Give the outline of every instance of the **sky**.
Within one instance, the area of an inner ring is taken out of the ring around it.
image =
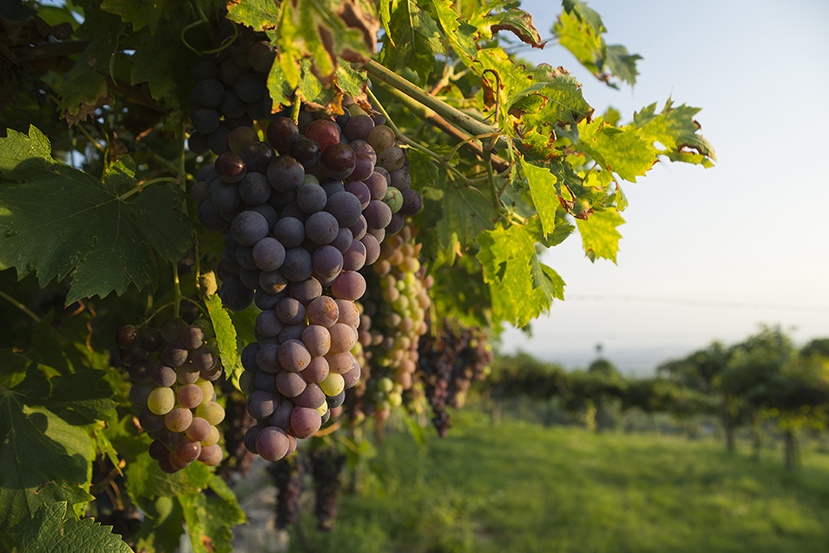
[[[603,17],[607,44],[621,44],[640,56],[636,86],[610,90],[582,68],[568,51],[552,43],[543,50],[522,49],[520,54],[533,62],[565,67],[582,83],[585,99],[601,114],[611,105],[622,113],[622,123],[631,121],[633,113],[656,101],[660,110],[667,99],[702,108],[696,117],[719,159],[714,168],[661,163],[636,183],[621,183],[631,205],[625,212],[617,264],[602,259],[592,264],[585,256],[577,235],[545,253],[542,260],[556,270],[567,283],[564,302],[555,302],[549,315],[532,322],[532,335],[511,328],[503,335],[502,352],[510,353],[520,349],[569,367],[585,366],[596,357],[596,345],[601,343],[604,356],[628,373],[647,373],[662,361],[683,356],[716,340],[732,345],[759,331],[759,324],[778,325],[800,344],[816,337],[829,337],[829,174],[822,164],[829,148],[827,135],[829,76],[829,1],[794,0],[786,3],[706,0],[689,3],[642,0],[627,2],[592,0],[587,3]],[[543,37],[548,38],[562,5],[550,0],[522,1]]]

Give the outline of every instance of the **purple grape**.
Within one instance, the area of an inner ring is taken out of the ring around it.
[[[293,282],[298,282],[308,279],[312,274],[312,255],[305,249],[300,247],[287,250],[285,260],[280,269],[284,277]]]
[[[279,347],[278,354],[278,359],[281,366],[284,370],[296,373],[300,372],[307,367],[311,359],[311,355],[302,341],[295,339],[284,341]]]
[[[262,215],[254,211],[243,211],[234,218],[231,229],[234,239],[242,245],[247,246],[253,246],[268,235],[269,229],[267,219]]]
[[[362,239],[365,235],[367,231],[368,227],[365,217],[361,213],[361,215],[357,222],[349,227],[352,233],[353,240],[358,240]]]
[[[283,458],[287,454],[290,443],[288,437],[283,430],[274,426],[268,426],[257,433],[255,440],[255,448],[258,454],[264,459],[268,461],[277,461]]]
[[[284,216],[275,223],[273,231],[274,237],[281,242],[286,249],[292,249],[300,246],[305,238],[305,225],[299,219]]]
[[[269,123],[266,133],[268,141],[273,148],[281,154],[286,154],[289,150],[292,143],[299,138],[299,131],[294,121],[287,117],[277,117]]]
[[[281,370],[277,357],[279,346],[275,344],[269,344],[261,345],[256,357],[256,362],[260,370],[265,372],[274,374]]]
[[[277,156],[268,166],[266,172],[268,181],[273,188],[280,192],[289,192],[294,191],[300,187],[305,177],[305,170],[302,164],[296,158],[286,155]]]
[[[285,291],[289,281],[280,271],[277,270],[273,271],[263,271],[259,276],[259,284],[262,290],[272,296],[276,296]],[[263,298],[263,301],[273,301],[275,306],[277,300],[265,298]],[[266,308],[260,306],[261,310]],[[278,297],[281,298],[285,293]]]
[[[297,197],[296,201],[301,210],[305,213],[310,215],[324,209],[327,201],[327,196],[324,189],[320,185],[313,182],[309,182],[301,186],[297,193]]]
[[[317,143],[322,154],[331,146],[340,143],[340,132],[338,126],[331,121],[324,119],[318,119],[309,124],[305,132],[305,137]]]
[[[277,337],[284,327],[284,323],[277,317],[275,311],[271,310],[263,311],[257,315],[255,326],[255,328],[262,336],[270,338]]]
[[[347,182],[344,186],[345,190],[357,197],[361,204],[361,208],[364,210],[369,204],[371,200],[371,194],[367,186],[362,182],[355,180]]]
[[[343,268],[343,254],[336,248],[330,245],[325,245],[318,248],[314,253],[312,257],[313,272],[323,280],[330,280],[336,277]]]
[[[260,240],[254,245],[252,254],[255,264],[263,271],[270,272],[279,269],[285,259],[285,249],[281,242],[274,238],[266,236]]]
[[[316,244],[329,244],[337,238],[339,232],[340,226],[334,215],[326,211],[319,211],[309,216],[305,224],[305,233],[310,240]]]
[[[321,158],[321,151],[319,145],[313,140],[306,138],[299,138],[291,144],[289,154],[293,157],[307,170],[318,164]]]
[[[219,295],[225,308],[234,311],[241,311],[247,308],[251,303],[253,299],[253,290],[245,286],[237,276],[232,276],[224,281],[219,291]]]
[[[357,223],[362,212],[362,206],[360,200],[353,194],[346,191],[341,191],[329,196],[325,209],[326,212],[330,213],[334,216],[341,227],[349,227]]]
[[[276,376],[276,384],[279,391],[282,395],[288,398],[292,398],[297,396],[303,392],[306,386],[306,383],[302,376],[297,372],[292,372],[285,370],[280,370]]]
[[[355,301],[361,298],[364,294],[366,290],[366,283],[364,278],[359,272],[351,271],[343,271],[334,282],[331,287],[333,296],[339,299],[347,299],[351,301]]]
[[[305,319],[306,309],[304,305],[297,299],[290,297],[285,297],[276,306],[275,312],[280,321],[287,325],[297,325]]]
[[[266,173],[268,166],[276,156],[272,147],[266,143],[257,141],[251,143],[246,146],[240,155],[245,162],[249,172]]]
[[[367,115],[362,114],[351,117],[343,130],[346,137],[350,140],[365,140],[368,136],[375,126],[373,120]]]
[[[325,150],[321,157],[321,162],[328,176],[335,179],[344,179],[350,176],[356,167],[356,156],[352,149],[347,145],[338,143],[332,145]]]
[[[311,277],[303,281],[290,283],[288,289],[288,295],[297,300],[305,306],[306,306],[313,300],[322,294],[322,287],[318,279]]]
[[[347,251],[343,253],[343,259],[342,270],[353,271],[359,271],[365,264],[367,256],[365,244],[355,239]]]

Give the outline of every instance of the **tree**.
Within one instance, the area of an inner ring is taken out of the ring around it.
[[[725,433],[727,450],[732,453],[735,449],[735,418],[739,412],[739,398],[722,387],[722,375],[727,368],[732,352],[719,342],[715,341],[706,348],[695,352],[683,359],[667,362],[656,369],[659,374],[667,374],[671,381],[682,387],[714,397],[721,397],[721,416]]]
[[[375,317],[396,333],[371,366],[347,330],[339,334],[367,369],[353,392],[375,403],[364,412],[382,418],[407,385],[418,391],[411,364],[401,362],[415,339],[397,333],[425,329],[428,296],[405,296],[417,280],[431,294],[437,316],[498,331],[506,324],[525,326],[563,296],[564,280],[540,260],[537,250],[556,246],[578,230],[587,258],[615,260],[626,201],[621,182],[634,182],[661,160],[711,166],[716,156],[693,118],[700,109],[668,102],[645,107],[624,125],[615,111],[596,117],[578,82],[563,69],[525,64],[501,48],[505,33],[537,49],[544,45],[530,15],[512,3],[440,0],[356,2],[339,0],[275,2],[264,0],[131,3],[90,0],[43,5],[33,0],[16,0],[0,7],[0,94],[4,134],[0,139],[0,262],[4,316],[1,437],[0,538],[5,549],[44,543],[57,535],[77,535],[88,551],[112,541],[106,530],[80,519],[87,513],[105,521],[133,506],[147,514],[136,533],[122,532],[131,545],[149,551],[172,550],[186,521],[195,551],[228,551],[231,526],[244,519],[231,490],[208,466],[195,463],[168,475],[148,455],[150,424],[163,416],[149,407],[147,392],[165,378],[158,362],[192,358],[179,339],[178,320],[209,342],[200,360],[219,358],[225,375],[206,365],[197,378],[213,378],[222,393],[257,397],[246,406],[264,421],[269,391],[256,347],[284,345],[273,325],[303,326],[284,310],[278,322],[259,313],[276,310],[279,263],[247,251],[266,238],[275,259],[280,248],[307,252],[291,254],[306,260],[327,238],[318,233],[290,249],[276,239],[267,206],[283,220],[309,214],[288,199],[295,186],[331,177],[325,202],[356,168],[358,153],[325,133],[359,114],[381,129],[361,155],[389,169],[385,192],[364,218],[372,221],[370,245],[381,261],[382,283],[367,270],[322,278],[322,260],[315,269],[325,296],[355,302],[366,280],[370,291],[387,290]],[[637,55],[605,42],[602,18],[583,3],[566,2],[553,34],[605,84],[635,83]],[[296,445],[299,428],[260,423],[253,449],[277,455]],[[359,185],[325,211],[346,226],[345,205],[364,192]],[[245,453],[235,420],[223,424],[225,449]],[[243,209],[236,195],[249,168],[265,186],[247,183]],[[126,491],[112,507],[101,490],[114,486]],[[169,348],[158,354],[145,341],[160,334]],[[316,119],[323,130],[293,146]],[[346,316],[354,329],[362,322],[356,307]],[[325,397],[342,399],[333,377]],[[271,157],[282,159],[273,176],[266,176]],[[337,358],[338,370],[349,372],[351,358]],[[133,382],[109,355],[118,352]],[[295,335],[290,359],[300,364]],[[264,353],[261,362],[281,371]],[[300,410],[302,421],[317,416]]]

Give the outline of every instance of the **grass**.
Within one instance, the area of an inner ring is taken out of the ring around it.
[[[316,532],[313,518],[304,518],[304,538],[290,540],[297,551],[313,551],[437,553],[448,552],[637,552],[823,552],[829,549],[829,454],[803,451],[803,467],[794,475],[783,470],[781,451],[765,451],[759,462],[752,461],[746,452],[730,456],[719,443],[653,435],[596,434],[571,427],[551,427],[510,420],[492,428],[486,416],[460,413],[446,440],[430,436],[423,448],[404,432],[391,434],[370,464],[360,496],[343,496],[334,532],[327,534]]]

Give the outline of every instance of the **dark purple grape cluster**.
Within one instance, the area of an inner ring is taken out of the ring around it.
[[[333,523],[338,513],[338,504],[341,488],[342,473],[346,460],[346,456],[335,449],[320,447],[314,450],[310,456],[310,466],[315,494],[315,512],[318,522],[318,528],[323,531],[333,531]]]
[[[275,59],[275,51],[264,35],[256,34],[248,27],[238,27],[239,36],[232,44],[212,57],[203,59],[193,66],[191,73],[196,84],[188,99],[192,110],[191,121],[195,130],[188,139],[188,149],[199,154],[205,154],[211,151],[218,155],[225,151],[227,140],[231,132],[240,127],[252,127],[255,121],[262,121],[270,118],[273,105],[267,87],[267,76]],[[224,35],[233,31],[229,27],[224,30]]]
[[[153,440],[149,447],[150,456],[158,462],[162,470],[169,473],[177,472],[197,460],[209,466],[216,466],[221,462],[223,453],[218,443],[220,435],[217,426],[224,419],[225,411],[216,401],[216,393],[213,383],[221,377],[222,369],[216,349],[212,325],[206,319],[198,319],[190,325],[180,318],[168,318],[157,328],[149,327],[140,329],[130,324],[117,330],[115,340],[120,350],[121,363],[129,369],[129,376],[133,384],[129,394],[131,402],[141,410],[138,419],[142,428]]]
[[[426,396],[433,411],[433,422],[440,436],[444,437],[449,427],[449,417],[447,406],[458,409],[463,406],[467,392],[473,380],[482,380],[488,372],[488,366],[492,360],[492,353],[489,347],[486,332],[478,328],[464,328],[458,329],[445,318],[435,334],[427,333],[420,342],[419,353],[419,371],[425,386]]]
[[[276,514],[276,528],[283,529],[297,522],[300,511],[299,498],[302,491],[302,481],[305,471],[304,458],[299,457],[288,459],[284,462],[270,464],[267,469],[277,490],[275,510]]]

